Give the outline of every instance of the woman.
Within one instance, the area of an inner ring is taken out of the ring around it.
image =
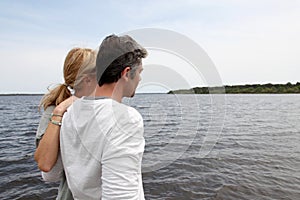
[[[61,122],[64,113],[76,98],[84,96],[88,96],[92,94],[97,83],[95,73],[95,62],[97,53],[91,49],[83,48],[74,48],[67,54],[64,64],[64,78],[65,82],[52,90],[42,98],[40,106],[44,109],[37,132],[36,139],[37,148],[34,156],[39,168],[42,172],[42,176],[45,181],[56,181],[61,180],[57,199],[74,199],[68,187],[66,179],[64,174],[59,151],[59,138]],[[74,90],[74,97],[70,92]]]

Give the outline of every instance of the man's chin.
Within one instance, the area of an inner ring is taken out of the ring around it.
[[[131,98],[135,96],[135,92],[130,96]]]
[[[129,95],[125,95],[124,97],[129,98],[131,98],[135,96],[135,91],[133,94]]]

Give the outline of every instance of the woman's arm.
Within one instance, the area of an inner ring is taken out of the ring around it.
[[[55,122],[61,122],[63,114],[76,98],[72,96],[67,99],[61,103],[57,106],[55,108],[53,111],[53,115],[51,117],[51,121],[50,119],[46,130],[35,152],[34,158],[38,164],[38,166],[41,171],[48,172],[52,169],[55,164],[56,163],[59,151],[59,142],[60,126]]]

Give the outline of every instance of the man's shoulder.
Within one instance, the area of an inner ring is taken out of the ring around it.
[[[113,112],[118,116],[123,119],[126,119],[127,122],[136,123],[141,122],[143,120],[141,115],[135,108],[122,103],[117,103],[119,104],[115,107],[113,107]]]
[[[117,102],[117,101],[107,98],[108,99],[94,100],[87,100],[83,98],[81,98],[77,100],[68,108],[67,114],[70,118],[70,114],[81,116],[85,114],[91,114],[102,120],[105,118],[110,118],[109,116],[120,122],[128,123],[137,123],[143,121],[141,114],[134,108],[125,104]]]
[[[128,108],[129,118],[132,119],[139,121],[142,121],[143,120],[141,115],[135,108],[128,106],[127,105]]]

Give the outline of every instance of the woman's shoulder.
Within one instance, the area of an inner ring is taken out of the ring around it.
[[[45,113],[50,113],[51,114],[56,106],[55,105],[51,105],[49,106],[45,109],[44,110]]]

